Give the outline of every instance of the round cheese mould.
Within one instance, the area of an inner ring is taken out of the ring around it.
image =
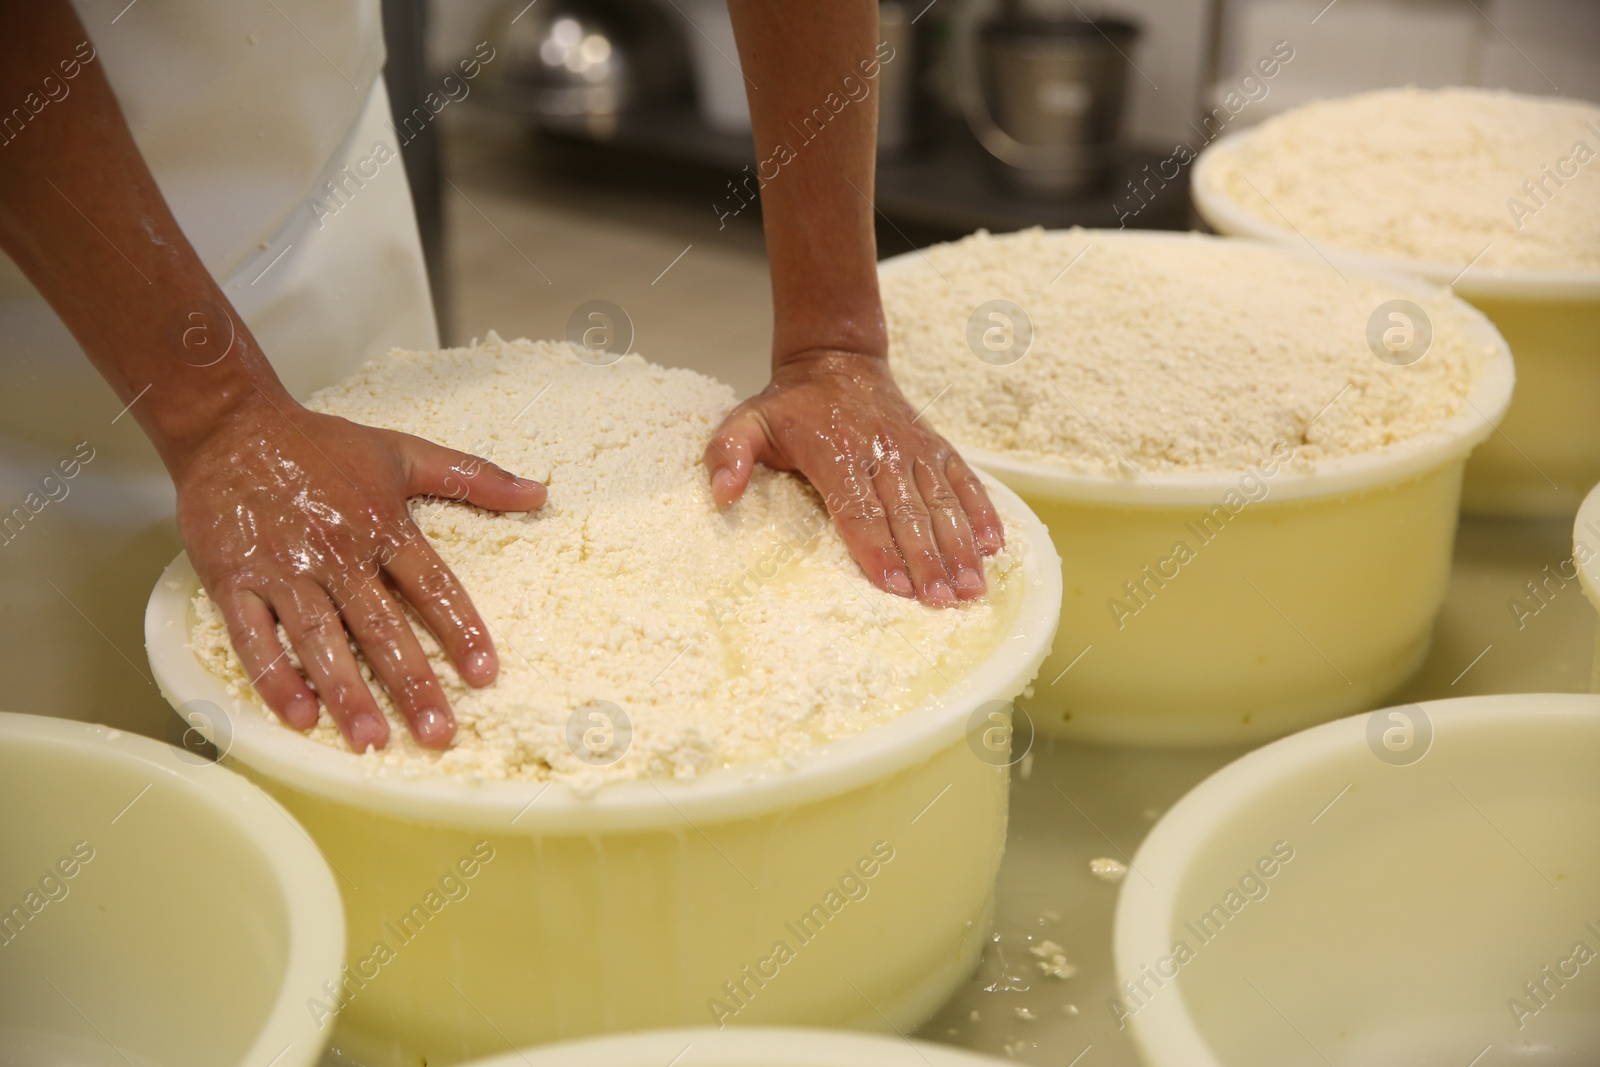
[[[317,1027],[304,1006],[343,965],[344,932],[339,899],[329,867],[287,812],[247,781],[195,752],[88,723],[0,712],[0,898],[0,1060],[7,1064],[163,1067],[311,1067],[319,1062],[332,1030]]]
[[[1450,1063],[1488,1066],[1600,1062],[1600,778],[1600,697],[1578,694],[1472,696],[1383,709],[1315,727],[1248,754],[1199,784],[1162,818],[1137,852],[1118,899],[1112,947],[1119,985],[1107,1008],[1135,1040],[1149,1067]]]
[[[1600,365],[1593,340],[1600,331],[1600,272],[1500,270],[1399,259],[1339,248],[1336,241],[1319,246],[1331,259],[1354,269],[1400,271],[1452,290],[1488,316],[1508,343],[1517,363],[1517,396],[1498,431],[1475,452],[1467,468],[1462,504],[1465,511],[1483,515],[1556,516],[1572,514],[1589,488],[1600,480],[1600,421],[1593,418],[1592,399],[1600,394]],[[1193,201],[1201,218],[1219,234],[1268,240],[1288,247],[1304,248],[1307,240],[1298,232],[1251,213],[1224,192],[1214,175],[1218,167],[1249,141],[1252,130],[1222,136],[1199,154],[1192,178]]]
[[[353,756],[286,729],[256,704],[237,704],[186,647],[198,582],[181,555],[156,584],[146,614],[146,645],[161,692],[224,750],[229,763],[258,782],[298,817],[334,867],[345,905],[349,965],[329,995],[310,1006],[317,1017],[338,1025],[333,1044],[365,1067],[465,1060],[517,1047],[592,1034],[677,1026],[768,1024],[908,1031],[929,1017],[976,965],[990,914],[1008,807],[1009,756],[995,729],[1037,672],[1054,635],[1060,604],[1060,566],[1044,526],[1003,485],[990,488],[1011,521],[1007,537],[1026,546],[1011,624],[988,659],[922,706],[868,731],[807,750],[787,762],[722,768],[694,779],[618,781],[585,798],[561,784],[367,774]]]
[[[1463,465],[1471,449],[1489,435],[1510,399],[1515,371],[1504,342],[1484,316],[1463,305],[1476,341],[1489,350],[1462,411],[1434,430],[1381,450],[1323,461],[1307,472],[1290,467],[1148,473],[1138,478],[1081,473],[954,442],[967,459],[1017,492],[1048,527],[1062,561],[1064,594],[1060,629],[1027,707],[1038,730],[1078,740],[1131,745],[1215,745],[1267,739],[1380,702],[1418,668],[1426,654],[1451,564]],[[1184,242],[1189,235],[1089,231],[1092,241]],[[1180,539],[1192,544],[1195,558],[1171,578],[1156,570]],[[1134,618],[1112,616],[1107,601],[1127,598],[1130,581],[1146,602]],[[1365,271],[1401,291],[1419,295],[1429,287],[1394,272]],[[909,269],[918,261],[915,252],[881,262],[881,273]],[[1283,250],[1298,259],[1314,254]]]
[[[993,1067],[1008,1062],[937,1044],[906,1039],[797,1028],[742,1028],[666,1030],[593,1039],[518,1051],[467,1064],[462,1067],[666,1067],[829,1067]]]
[[[1570,564],[1575,570],[1585,597],[1600,612],[1600,486],[1595,486],[1584,500],[1575,519],[1573,541],[1574,549]],[[1600,693],[1600,633],[1597,633],[1595,655],[1591,669],[1590,692]]]

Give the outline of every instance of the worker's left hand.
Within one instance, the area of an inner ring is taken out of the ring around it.
[[[820,491],[845,543],[870,580],[884,590],[940,607],[982,595],[986,589],[981,558],[1004,547],[1003,526],[980,481],[952,447],[915,414],[893,380],[885,358],[829,349],[798,354],[782,361],[766,390],[737,406],[714,435],[705,453],[715,501],[724,506],[738,499],[748,486],[755,463],[802,474]]]

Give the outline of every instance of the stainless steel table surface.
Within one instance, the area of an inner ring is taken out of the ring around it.
[[[1013,774],[1011,823],[997,891],[997,914],[992,940],[977,972],[918,1035],[1026,1063],[1056,1067],[1119,1067],[1141,1063],[1135,1046],[1107,1009],[1113,990],[1111,928],[1118,887],[1089,873],[1089,860],[1099,857],[1130,859],[1156,820],[1190,788],[1244,752],[1245,748],[1177,750],[1098,747],[1038,740],[1029,767],[1020,764]],[[1547,579],[1572,553],[1571,520],[1519,521],[1466,518],[1460,527],[1452,575],[1428,660],[1391,703],[1488,693],[1588,690],[1596,620],[1576,581]],[[1027,947],[1047,939],[1059,944],[1077,972],[1064,980],[1041,974]],[[1535,614],[1518,616],[1511,603],[1519,598]],[[1541,585],[1541,603],[1525,587],[1530,580]]]
[[[1039,738],[1029,758],[1014,769],[1009,835],[997,889],[996,918],[989,945],[974,975],[915,1036],[968,1048],[1021,1063],[1059,1067],[1132,1067],[1142,1062],[1128,1034],[1118,1027],[1107,1006],[1113,991],[1111,931],[1118,886],[1090,874],[1089,860],[1102,857],[1129,859],[1158,818],[1193,786],[1247,750],[1098,747]],[[1572,553],[1570,520],[1514,521],[1467,518],[1460,525],[1452,574],[1429,658],[1392,703],[1487,693],[1587,690],[1597,618],[1575,581],[1545,583],[1542,603],[1531,598],[1524,583],[1541,581]],[[1076,972],[1063,979],[1041,974],[1028,948],[1047,939],[1059,945]],[[1519,618],[1511,603],[1519,598],[1538,614]],[[355,1067],[350,1061],[330,1055],[325,1067]]]

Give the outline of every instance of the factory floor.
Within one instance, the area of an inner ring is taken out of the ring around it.
[[[568,318],[579,305],[602,298],[622,308],[632,322],[635,351],[658,363],[691,368],[727,381],[743,396],[764,385],[770,360],[771,296],[759,217],[752,211],[719,223],[712,207],[725,195],[724,179],[714,173],[652,165],[615,167],[603,152],[555,143],[535,145],[519,126],[484,122],[451,131],[445,145],[445,199],[448,314],[446,341],[462,344],[493,329],[506,337],[559,338],[565,336]]]

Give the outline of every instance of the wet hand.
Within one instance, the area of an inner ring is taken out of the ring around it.
[[[885,359],[847,352],[817,351],[792,357],[782,363],[765,391],[737,406],[714,435],[704,454],[715,499],[722,507],[738,499],[748,486],[755,463],[803,474],[822,495],[848,549],[871,581],[882,589],[939,607],[980,596],[986,591],[981,558],[1004,547],[1003,526],[980,481],[952,447],[917,416],[894,383]]]
[[[499,669],[493,642],[462,586],[411,520],[406,499],[421,495],[458,499],[495,511],[528,511],[544,505],[545,486],[513,476],[482,459],[405,434],[363,426],[262,396],[241,408],[175,466],[179,525],[191,562],[227,625],[231,640],[258,694],[289,726],[306,731],[317,722],[319,696],[353,749],[384,748],[390,731],[350,646],[352,638],[422,745],[442,749],[455,733],[454,715],[399,602],[408,602],[439,642],[464,681],[478,688],[492,683]],[[295,669],[277,637],[281,622],[304,672]]]

